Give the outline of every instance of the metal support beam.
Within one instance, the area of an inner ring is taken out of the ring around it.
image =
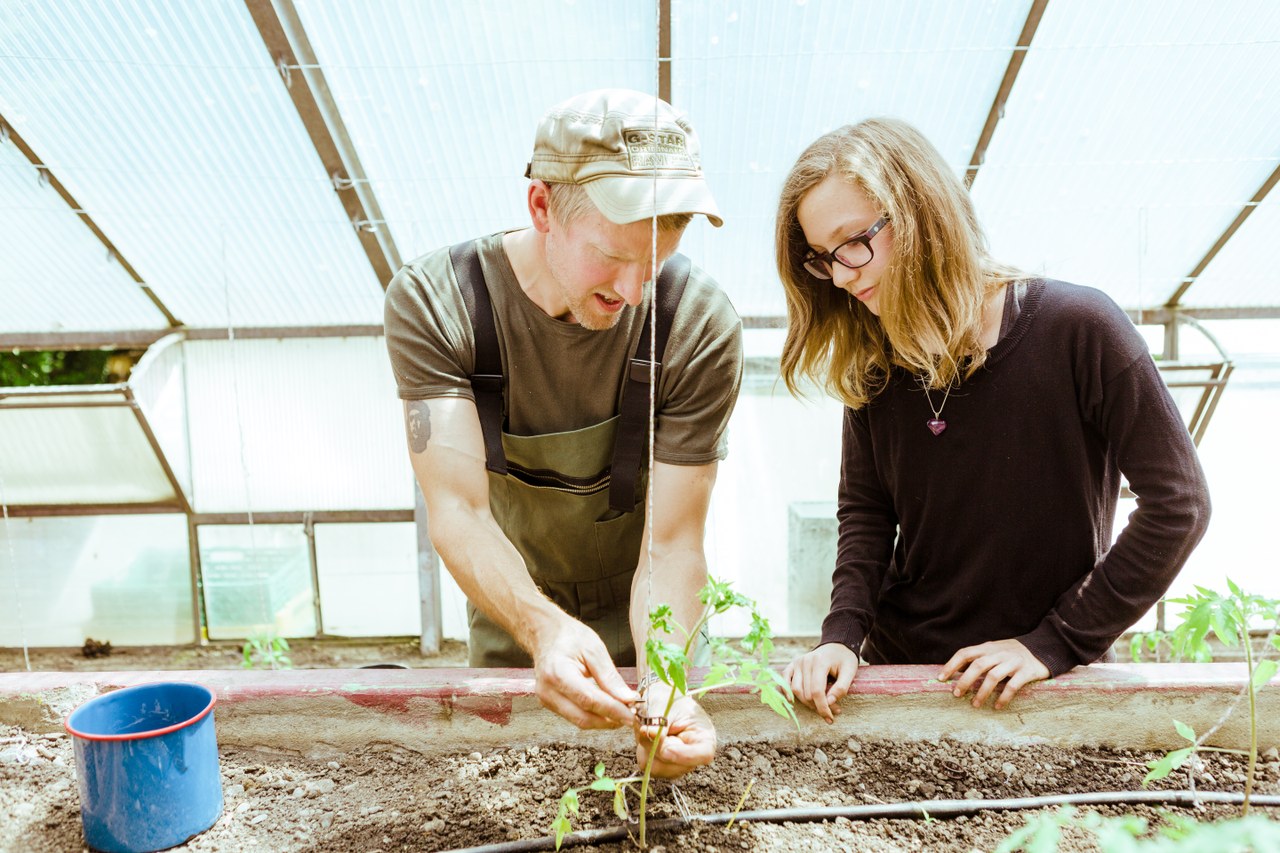
[[[1280,166],[1277,166],[1254,195],[1214,244],[1186,277],[1164,306],[1168,308],[1178,308],[1183,296],[1237,231],[1244,222],[1262,202],[1273,188],[1280,182]]]
[[[658,83],[658,97],[667,103],[672,104],[671,31],[671,0],[658,0],[658,41],[657,45]]]
[[[424,655],[434,655],[439,653],[443,639],[440,574],[440,563],[429,534],[429,523],[423,494],[415,479],[414,485],[415,501],[414,514],[417,538],[418,573],[421,621],[420,652]]]
[[[43,178],[49,184],[103,245],[108,253],[139,286],[151,302],[164,317],[170,327],[177,327],[182,324],[168,309],[88,213],[72,195],[10,123],[0,113],[0,145],[7,138],[37,170]]]
[[[314,516],[313,512],[304,513],[303,528],[308,544],[308,554],[312,592],[312,601],[315,624],[314,638],[319,639],[325,637],[322,608]]]
[[[291,0],[245,0],[247,8],[257,26],[267,50],[280,71],[281,77],[339,199],[357,234],[359,240],[383,290],[402,263],[385,219],[299,17]]]
[[[174,331],[169,329],[142,329],[107,332],[21,333],[0,334],[0,351],[30,350],[133,349],[148,347]],[[251,327],[235,328],[234,333],[236,339],[257,339],[379,337],[384,333],[383,326],[371,324],[353,325],[278,327]],[[187,340],[226,340],[231,336],[227,327],[199,328],[183,328],[181,332]]]
[[[1005,106],[1021,68],[1023,61],[1048,4],[1049,0],[1034,0],[1017,43],[1012,53],[1003,78],[986,120],[965,175],[966,186],[972,186],[979,169],[984,163],[987,150],[994,135],[996,127],[1004,114]]]

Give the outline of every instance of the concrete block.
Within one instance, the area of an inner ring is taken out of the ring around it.
[[[835,565],[837,536],[836,502],[832,501],[791,502],[788,511],[787,634],[799,636],[817,636],[829,608],[832,585],[832,573]]]

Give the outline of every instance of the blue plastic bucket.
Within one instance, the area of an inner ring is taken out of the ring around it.
[[[215,694],[203,686],[185,683],[156,683],[118,690],[90,700],[71,713],[64,725],[73,739],[85,841],[92,848],[109,853],[147,853],[176,846],[213,825],[222,812],[223,800],[214,725]]]

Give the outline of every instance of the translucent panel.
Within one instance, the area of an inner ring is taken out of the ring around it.
[[[1280,599],[1280,578],[1270,544],[1276,524],[1275,484],[1280,481],[1280,453],[1275,452],[1265,425],[1280,422],[1280,365],[1274,342],[1280,334],[1280,321],[1256,321],[1257,329],[1248,331],[1271,334],[1270,356],[1251,359],[1236,367],[1199,447],[1200,461],[1206,472],[1213,506],[1212,519],[1205,537],[1169,590],[1170,597],[1192,593],[1196,584],[1225,592],[1228,577],[1248,591]],[[1235,321],[1217,324],[1215,331],[1230,350],[1238,348],[1229,331],[1242,325]],[[1122,501],[1116,530],[1137,505],[1133,500]],[[1152,614],[1140,625],[1154,626]],[[1170,621],[1181,608],[1171,607],[1169,613]]]
[[[301,525],[203,525],[197,528],[207,630],[210,639],[238,639],[267,631],[281,637],[313,636],[316,630],[308,542]]]
[[[1280,126],[1280,63],[1275,63],[1275,42],[1280,39],[1280,6],[1266,0],[1249,0],[1213,8],[1191,1],[1123,3],[1085,0],[1048,5],[972,193],[997,256],[1028,269],[1105,289],[1124,307],[1148,307],[1164,303],[1275,167]]]
[[[305,0],[296,6],[400,252],[406,260],[443,245],[497,230],[527,225],[523,173],[530,156],[536,121],[548,107],[580,91],[605,87],[621,87],[656,91],[656,10],[653,4],[608,0],[575,3],[562,0],[485,0],[462,3],[423,3],[416,0],[352,3],[342,0]]]
[[[124,0],[118,3],[7,3],[0,5],[0,30],[6,37],[0,68],[4,113],[178,318],[189,325],[304,325],[378,322],[382,291],[244,2],[169,3],[158,0]],[[96,283],[85,279],[74,290],[88,292]]]
[[[79,646],[89,637],[118,646],[195,642],[186,518],[179,515],[146,515],[60,518],[10,518],[0,521],[0,646]]]
[[[5,496],[9,504],[98,504],[173,502],[177,497],[132,409],[123,404],[116,406],[49,408],[0,407],[0,446],[7,449],[0,456],[0,477],[5,487]],[[112,395],[119,402],[123,395]]]
[[[808,403],[797,401],[772,377],[749,374],[729,426],[729,456],[719,466],[711,504],[705,545],[710,573],[735,581],[736,588],[756,600],[777,634],[791,632],[788,599],[789,508],[796,502],[830,501],[833,519],[839,471],[842,406],[815,392]],[[741,613],[731,613],[717,620],[713,630],[722,635],[742,635],[750,626]]]
[[[186,343],[191,434],[197,510],[208,511],[408,508],[412,506],[412,476],[404,441],[403,417],[382,338],[199,341]]]
[[[697,218],[681,248],[722,282],[742,315],[782,315],[786,311],[773,257],[773,226],[779,190],[786,174],[806,145],[828,130],[875,115],[894,115],[911,121],[923,130],[959,173],[969,163],[1031,1],[968,3],[904,2],[780,3],[769,0],[673,0],[673,101],[689,114],[702,142],[704,165],[726,223],[718,230]]]
[[[177,336],[168,336],[152,346],[135,367],[130,375],[129,381],[139,405],[175,476],[189,499],[191,494],[191,471],[187,423],[187,411],[181,339]]]
[[[1259,205],[1183,297],[1182,304],[1196,307],[1211,306],[1216,307],[1273,306],[1280,305],[1280,281],[1275,272],[1276,245],[1280,235],[1280,190],[1273,189],[1266,199]]]
[[[324,524],[315,526],[320,593],[325,633],[329,635],[362,636],[420,635],[421,627],[416,526],[412,523],[378,523],[374,524]],[[464,639],[468,636],[465,598],[448,572],[441,569],[442,630],[445,637]]]
[[[0,143],[0,306],[0,332],[43,332],[156,328],[164,325],[164,318],[123,268],[108,257],[106,249],[53,188],[39,181],[37,171],[12,144]],[[0,113],[5,113],[4,98],[0,93]]]

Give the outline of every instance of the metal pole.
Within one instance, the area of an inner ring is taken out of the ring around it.
[[[439,560],[429,535],[429,526],[424,497],[415,479],[414,486],[414,517],[417,536],[418,573],[420,597],[421,629],[420,652],[424,655],[435,655],[439,653],[442,645],[442,620]]]

